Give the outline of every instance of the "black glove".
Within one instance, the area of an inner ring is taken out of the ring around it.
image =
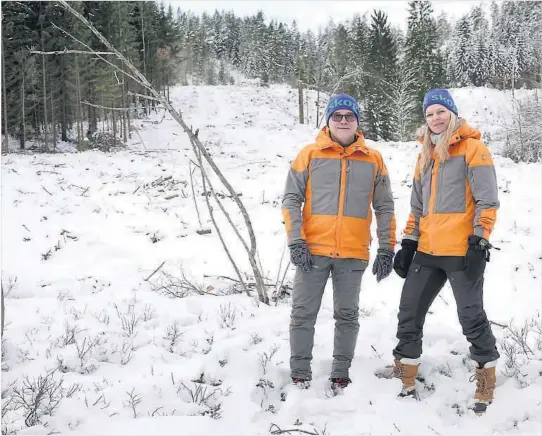
[[[389,276],[392,270],[394,253],[393,251],[386,249],[377,249],[377,255],[373,264],[372,272],[376,277],[377,282],[379,282],[383,279]]]
[[[486,264],[490,259],[489,249],[494,248],[486,239],[476,235],[471,235],[468,239],[468,249],[466,255],[466,268],[465,272],[468,279],[474,281],[482,277],[485,270]]]
[[[289,247],[290,251],[290,255],[291,261],[295,266],[300,267],[306,272],[310,272],[312,265],[312,257],[307,245],[305,241],[301,241],[291,244]]]
[[[397,252],[394,259],[393,268],[398,275],[402,278],[406,278],[409,269],[418,246],[418,242],[410,239],[403,239],[401,245],[402,248]]]

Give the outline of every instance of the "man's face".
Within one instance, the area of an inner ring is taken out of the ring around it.
[[[436,134],[439,134],[445,131],[448,127],[450,122],[451,116],[451,112],[447,108],[439,104],[435,104],[428,107],[425,114],[426,121],[431,131]]]
[[[344,145],[349,145],[352,141],[358,125],[357,119],[355,115],[352,111],[340,109],[334,112],[329,119],[329,126],[332,139]]]

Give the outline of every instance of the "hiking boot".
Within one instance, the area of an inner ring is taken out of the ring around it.
[[[375,375],[380,378],[384,378],[388,379],[395,378],[399,378],[402,383],[402,389],[398,396],[401,397],[411,396],[417,398],[415,387],[415,380],[418,373],[419,359],[403,358],[399,360],[394,360],[394,365],[389,365],[382,369],[375,372]]]
[[[350,383],[352,383],[351,379],[347,377],[341,377],[335,378],[337,377],[333,377],[331,378],[330,379],[331,387],[332,389],[336,389],[338,388],[343,389],[347,387]]]
[[[495,360],[484,364],[478,363],[474,373],[470,378],[470,382],[476,380],[475,402],[472,409],[475,413],[480,414],[486,412],[487,406],[492,403],[494,396],[494,392],[496,384],[496,368],[497,360]]]
[[[301,378],[295,377],[291,377],[292,384],[301,389],[308,389],[310,386],[310,380],[308,379]]]
[[[413,359],[403,358],[400,360],[395,359],[394,373],[394,377],[399,378],[402,383],[402,391],[397,395],[401,397],[412,396],[416,398],[415,381],[418,371],[419,364],[417,359]]]

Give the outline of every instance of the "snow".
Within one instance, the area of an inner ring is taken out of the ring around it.
[[[236,277],[208,216],[199,173],[193,179],[202,226],[198,221],[191,189],[190,160],[196,161],[186,136],[168,115],[160,125],[141,121],[138,126],[143,142],[136,135],[127,149],[113,153],[11,154],[2,158],[2,277],[6,299],[6,328],[2,346],[3,430],[37,435],[55,431],[65,434],[214,434],[268,434],[278,429],[327,434],[475,434],[480,435],[541,434],[542,354],[533,329],[527,335],[532,354],[516,354],[522,373],[508,378],[504,353],[498,365],[496,398],[485,416],[477,417],[467,410],[476,385],[468,380],[474,368],[468,357],[468,344],[461,332],[450,287],[446,285],[427,316],[421,369],[423,400],[419,402],[396,399],[399,381],[375,378],[374,370],[391,362],[395,340],[397,310],[403,281],[395,273],[378,285],[369,268],[362,281],[360,332],[350,375],[354,382],[341,395],[331,398],[326,388],[331,366],[334,326],[331,287],[329,282],[317,322],[311,388],[303,392],[289,386],[289,298],[282,298],[267,307],[242,293],[230,293],[232,282],[220,276]],[[200,136],[250,213],[264,275],[273,283],[286,266],[285,237],[280,209],[283,186],[290,161],[316,134],[312,102],[309,125],[297,125],[297,92],[286,86],[177,87],[171,99],[190,125],[200,129]],[[486,272],[485,305],[490,321],[522,327],[525,322],[541,322],[541,169],[539,164],[518,164],[495,154],[501,204],[492,242],[503,250],[494,251]],[[64,397],[51,415],[44,414],[34,427],[26,428],[23,408],[15,410],[6,402],[27,376],[32,380],[59,367],[51,377],[74,391]],[[372,143],[382,154],[391,174],[399,233],[409,213],[410,184],[417,147],[415,143]],[[493,89],[453,89],[460,111],[480,130],[493,128],[481,108],[509,107],[509,97]],[[172,299],[152,290],[164,273],[186,278],[212,295],[193,295]],[[228,247],[244,273],[252,275],[245,251],[215,205],[214,209]],[[233,202],[227,196],[223,202],[246,239],[246,227]],[[206,404],[195,404],[190,395],[198,389],[210,396]],[[498,340],[504,340],[509,329],[492,325]],[[228,192],[212,177],[214,189],[224,194]],[[285,279],[290,285],[295,271],[290,266]],[[200,228],[213,229],[211,234],[198,235]],[[77,356],[91,343],[91,350],[81,358]],[[283,388],[289,393],[281,402]],[[146,280],[164,262],[163,268]]]

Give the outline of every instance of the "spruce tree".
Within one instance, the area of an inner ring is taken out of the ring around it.
[[[364,131],[369,139],[376,139],[388,140],[392,139],[394,130],[393,121],[393,116],[389,109],[390,98],[386,93],[397,74],[397,48],[387,19],[387,15],[381,11],[374,11],[371,20],[370,41],[371,45],[368,62],[369,74],[366,106],[364,112]]]
[[[408,72],[415,72],[415,79],[413,97],[417,102],[420,108],[425,94],[429,88],[438,88],[446,84],[445,72],[443,66],[444,63],[438,43],[439,39],[437,24],[433,16],[433,9],[430,1],[411,1],[409,4],[409,11],[407,33],[405,44],[405,51],[404,66]],[[423,120],[422,110],[415,111],[414,123],[421,123]]]

